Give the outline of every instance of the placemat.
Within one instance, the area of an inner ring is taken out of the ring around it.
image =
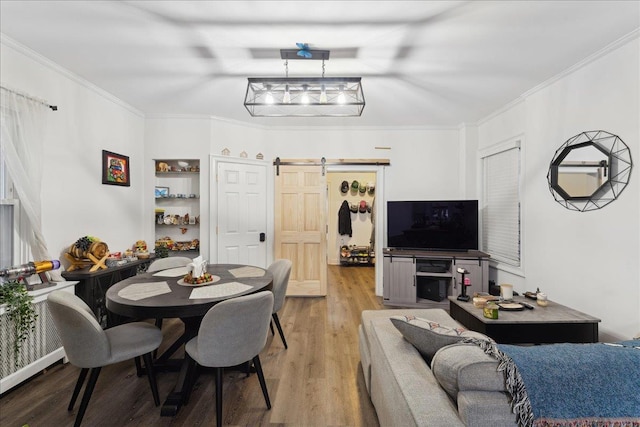
[[[188,268],[185,266],[181,266],[183,267],[178,267],[159,271],[153,274],[154,277],[176,277],[185,276],[188,272]]]
[[[205,286],[193,289],[190,295],[190,299],[198,299],[219,298],[234,295],[248,290],[252,288],[251,286],[237,282],[230,282],[222,284]]]
[[[160,282],[134,283],[122,289],[118,292],[118,296],[127,299],[135,301],[172,292],[166,281]]]
[[[262,277],[266,272],[262,269],[257,267],[247,266],[242,267],[229,270],[229,271],[234,277],[239,278]]]

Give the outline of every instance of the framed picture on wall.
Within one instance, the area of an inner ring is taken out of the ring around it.
[[[102,184],[125,186],[130,186],[130,179],[129,158],[130,157],[104,150],[102,152]]]
[[[155,198],[165,198],[169,197],[169,187],[165,187],[157,186],[155,188]]]

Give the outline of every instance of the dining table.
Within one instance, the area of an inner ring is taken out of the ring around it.
[[[121,318],[138,319],[152,319],[179,318],[184,325],[184,332],[160,356],[154,359],[154,369],[162,371],[174,369],[179,370],[176,386],[168,395],[161,408],[161,416],[175,416],[190,394],[188,377],[188,362],[186,357],[178,358],[170,357],[187,342],[197,335],[202,319],[209,309],[224,300],[265,290],[271,290],[274,276],[267,270],[261,267],[239,264],[209,264],[206,271],[211,274],[211,282],[191,284],[185,282],[184,278],[188,271],[187,266],[136,275],[121,281],[110,287],[106,294],[106,306],[109,311]]]

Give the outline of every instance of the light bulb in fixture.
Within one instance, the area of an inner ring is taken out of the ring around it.
[[[271,91],[271,87],[270,85],[266,85],[266,90],[265,103],[270,105],[274,103],[274,99]]]
[[[304,86],[304,90],[302,95],[301,98],[301,103],[307,105],[305,104],[309,104],[309,97],[308,93],[307,88],[308,87]]]
[[[292,103],[291,102],[291,97],[288,85],[286,85],[285,90],[283,97],[283,103],[288,104]]]
[[[340,104],[344,104],[346,101],[346,100],[343,89],[345,88],[342,86],[340,86],[340,89],[339,94],[337,98],[337,102]]]
[[[324,85],[322,85],[321,88],[320,98],[319,100],[321,104],[326,104],[327,102],[327,98],[326,89]]]

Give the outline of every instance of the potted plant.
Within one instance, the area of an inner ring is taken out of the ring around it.
[[[166,244],[156,244],[155,249],[155,254],[156,258],[164,258],[168,257],[168,248]]]
[[[14,364],[18,366],[18,357],[22,344],[27,338],[30,332],[35,329],[37,314],[32,303],[33,298],[28,293],[24,284],[14,280],[0,284],[0,305],[5,305],[6,315],[13,327],[13,348]]]

